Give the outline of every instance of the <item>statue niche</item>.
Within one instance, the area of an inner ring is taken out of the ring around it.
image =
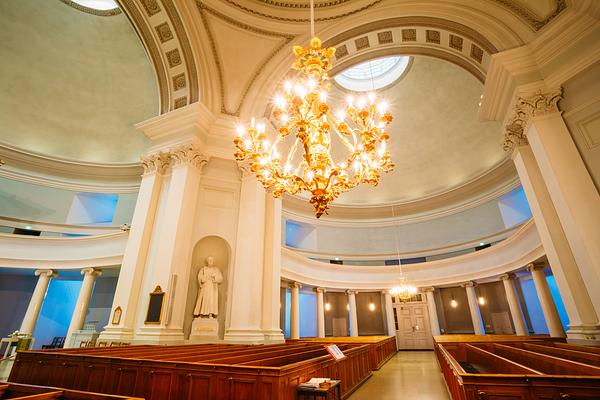
[[[217,317],[218,313],[218,286],[223,280],[223,276],[219,268],[214,266],[214,258],[210,256],[205,259],[205,266],[201,268],[197,276],[199,287],[197,299],[193,314],[195,318],[209,318],[213,319]]]

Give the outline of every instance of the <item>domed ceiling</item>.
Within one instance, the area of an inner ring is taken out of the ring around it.
[[[392,160],[397,164],[393,172],[383,175],[377,188],[364,184],[343,194],[334,202],[333,206],[370,206],[411,202],[438,195],[466,184],[484,175],[504,161],[506,156],[500,145],[502,132],[498,122],[481,122],[477,121],[478,105],[483,88],[480,81],[460,67],[439,59],[416,55],[407,70],[395,83],[376,91],[377,95],[387,101],[394,118],[389,130],[390,136],[389,146]],[[344,104],[349,91],[334,83],[330,96],[329,105]],[[332,152],[335,158],[345,158],[333,149],[336,144],[332,141]],[[362,93],[352,93],[356,99]]]
[[[148,145],[146,137],[135,129],[133,125],[158,114],[158,95],[152,66],[138,37],[123,12],[105,16],[88,13],[57,0],[2,0],[0,4],[0,37],[3,44],[0,48],[0,83],[2,87],[0,94],[0,142],[31,152],[79,161],[100,162],[137,162]]]

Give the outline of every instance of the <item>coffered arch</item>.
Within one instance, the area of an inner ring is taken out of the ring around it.
[[[128,16],[142,41],[146,49],[154,67],[160,95],[160,112],[163,113],[186,106],[199,100],[199,81],[194,52],[181,18],[178,8],[173,0],[118,0],[121,7]]]

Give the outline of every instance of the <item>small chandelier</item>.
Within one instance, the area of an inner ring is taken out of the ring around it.
[[[401,283],[398,285],[391,288],[389,292],[392,296],[396,297],[399,301],[404,302],[408,302],[417,292],[417,288],[413,286],[404,283],[404,277],[400,278]]]
[[[275,137],[269,140],[264,122],[258,125],[253,117],[249,128],[239,125],[234,142],[237,149],[235,156],[236,160],[249,162],[251,170],[266,189],[271,191],[276,199],[286,193],[293,195],[305,191],[310,193],[310,202],[314,207],[317,219],[326,212],[331,203],[341,194],[363,183],[375,186],[380,182],[381,172],[391,172],[394,166],[387,148],[388,135],[386,128],[393,118],[387,109],[387,104],[383,101],[378,102],[374,92],[359,98],[348,97],[345,105],[333,113],[326,99],[331,86],[328,71],[332,68],[331,60],[336,48],[323,48],[321,40],[314,36],[313,4],[311,0],[311,26],[313,37],[309,47],[294,46],[293,51],[296,58],[292,68],[299,72],[296,82],[286,81],[280,94],[275,95],[273,116],[276,127]],[[331,153],[332,135],[346,148],[346,155],[336,161]],[[293,138],[293,144],[281,154],[278,147],[291,134]]]

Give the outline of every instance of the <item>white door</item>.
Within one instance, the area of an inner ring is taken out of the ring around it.
[[[422,301],[417,301],[413,302],[401,303],[396,302],[394,305],[394,315],[396,324],[398,348],[408,350],[429,349],[433,349],[433,342],[429,322],[427,304]],[[418,295],[416,299],[424,297]]]

